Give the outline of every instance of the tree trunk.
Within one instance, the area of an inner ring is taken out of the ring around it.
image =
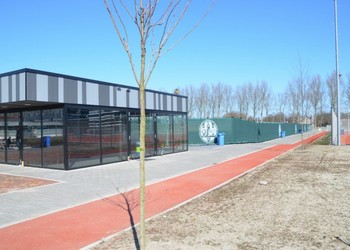
[[[140,34],[141,36],[140,43],[141,47],[140,84],[139,82],[140,95],[139,100],[140,98],[140,167],[139,165],[140,171],[140,239],[141,237],[140,244],[140,250],[146,250],[146,233],[145,218],[146,220],[145,211],[145,137],[146,125],[145,102],[145,86],[146,84],[145,79],[146,57],[146,48],[145,25],[145,10],[144,12],[142,1],[140,1],[141,12],[140,19],[140,26],[141,30]]]
[[[139,167],[140,175],[140,246],[142,250],[146,249],[146,236],[145,217],[146,219],[145,212],[145,148],[145,137],[146,125],[145,102],[145,86],[141,84],[140,85],[140,163]]]

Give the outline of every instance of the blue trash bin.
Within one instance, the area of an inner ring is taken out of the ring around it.
[[[224,145],[224,133],[218,133],[217,136],[217,145]]]
[[[43,136],[43,147],[50,147],[51,143],[51,137],[49,136]]]
[[[285,138],[286,134],[286,131],[281,131],[281,138]]]

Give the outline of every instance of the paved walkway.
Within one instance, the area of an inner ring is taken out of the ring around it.
[[[125,203],[122,195],[115,195],[117,189],[125,193],[130,206],[138,199],[138,191],[127,191],[135,189],[138,185],[138,161],[128,162],[66,172],[54,170],[15,167],[11,166],[0,166],[1,173],[54,180],[56,183],[18,191],[0,194],[0,220],[1,224],[0,235],[0,249],[78,249],[93,243],[105,237],[130,227],[130,217],[125,209]],[[147,159],[147,177],[149,181],[147,187],[147,217],[151,217],[174,207],[208,191],[242,174],[300,144],[300,134],[264,143],[254,144],[200,147],[193,148],[188,152]],[[138,207],[132,212],[136,224],[138,221]],[[313,136],[304,141],[315,140]],[[313,135],[308,132],[305,137]]]

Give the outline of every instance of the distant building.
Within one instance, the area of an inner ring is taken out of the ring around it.
[[[0,137],[3,143],[0,152],[0,162],[18,165],[22,160],[26,166],[60,169],[67,170],[122,161],[132,158],[138,157],[140,115],[139,110],[139,92],[138,88],[77,77],[35,70],[29,69],[23,69],[16,71],[0,74]],[[150,156],[184,151],[188,150],[187,125],[187,97],[175,94],[146,90],[146,156]]]

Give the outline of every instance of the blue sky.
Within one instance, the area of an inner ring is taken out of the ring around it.
[[[218,0],[213,10],[196,30],[177,47],[161,58],[147,88],[171,92],[176,88],[192,84],[196,86],[204,82],[212,84],[220,81],[234,86],[246,82],[266,81],[275,92],[283,91],[288,83],[296,74],[295,70],[300,58],[310,75],[319,74],[324,79],[335,69],[334,0]],[[0,29],[2,34],[0,41],[0,73],[23,68],[31,68],[105,81],[136,86],[126,55],[117,37],[102,0],[52,0],[48,1],[40,0],[25,1],[21,0],[0,0]],[[346,80],[350,72],[350,1],[338,0],[339,36],[339,60],[340,70]],[[203,7],[208,1],[194,0],[178,33],[187,30],[189,23],[193,23],[203,11]]]

